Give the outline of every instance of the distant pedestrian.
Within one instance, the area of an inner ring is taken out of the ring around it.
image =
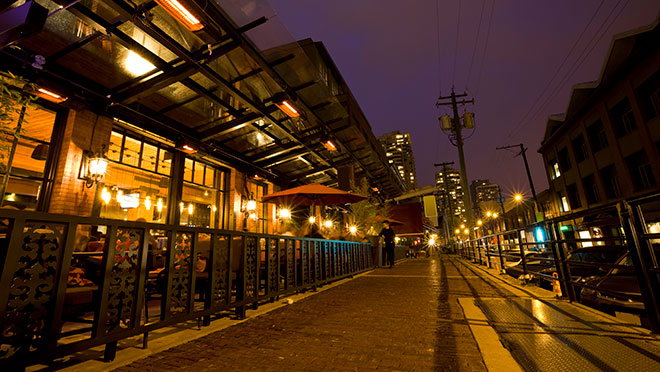
[[[383,222],[384,228],[380,231],[379,236],[384,237],[384,250],[387,257],[387,263],[388,261],[391,269],[394,264],[395,237],[395,234],[388,221],[387,220]]]

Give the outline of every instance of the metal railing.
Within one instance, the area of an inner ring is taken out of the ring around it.
[[[561,295],[572,301],[581,301],[609,312],[622,311],[637,313],[641,316],[643,323],[655,333],[660,332],[660,233],[650,231],[649,225],[660,231],[660,193],[602,207],[562,216],[513,230],[496,233],[465,241],[458,245],[458,254],[476,263],[492,267],[525,280],[534,280],[545,286],[561,291]],[[589,231],[596,229],[600,232],[600,236],[585,238],[575,235],[576,231],[569,230],[567,226],[579,226],[576,230]],[[623,292],[614,285],[607,285],[616,280],[627,289]],[[590,294],[589,302],[583,294]]]
[[[0,365],[22,366],[42,362],[104,344],[106,361],[114,358],[118,340],[144,333],[144,348],[149,331],[177,323],[197,319],[198,323],[209,324],[211,315],[233,309],[241,316],[245,316],[245,307],[356,274],[374,267],[374,252],[369,244],[271,235],[193,227],[122,221],[9,210],[0,210]]]

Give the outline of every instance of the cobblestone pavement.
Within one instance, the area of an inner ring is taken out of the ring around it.
[[[482,281],[469,279],[475,276],[455,258],[410,259],[390,269],[379,269],[341,285],[235,326],[137,361],[118,371],[160,371],[164,370],[191,371],[218,371],[227,369],[237,371],[487,371],[457,299],[461,297],[479,297],[502,296],[502,289],[495,290]]]

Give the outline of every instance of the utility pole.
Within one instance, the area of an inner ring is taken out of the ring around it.
[[[443,167],[443,182],[445,186],[445,191],[443,194],[443,209],[445,224],[445,238],[447,244],[449,244],[450,238],[450,230],[448,218],[449,218],[449,214],[447,211],[447,206],[449,206],[449,210],[451,213],[451,201],[447,194],[448,194],[448,187],[446,175],[446,170],[447,165],[453,165],[455,162],[445,162],[441,163],[437,163],[433,165],[436,167],[441,166]]]
[[[541,205],[538,200],[533,182],[528,163],[526,156],[526,152],[528,149],[522,144],[504,146],[500,147],[496,147],[496,150],[500,150],[518,147],[520,148],[520,152],[513,157],[516,157],[522,155],[529,183],[535,203],[535,212],[538,211],[543,212]],[[536,212],[533,219],[536,221]]]
[[[451,125],[451,132],[455,139],[456,143],[451,142],[458,148],[463,194],[463,199],[466,210],[468,225],[473,226],[473,221],[472,210],[468,186],[468,179],[463,148],[462,126],[458,112],[458,105],[465,105],[469,103],[474,104],[474,99],[457,101],[457,98],[466,97],[466,93],[456,95],[452,86],[451,96],[440,96],[436,105],[438,107],[440,106],[451,105],[453,110],[453,117]],[[449,99],[449,101],[441,102],[441,100],[446,100]]]

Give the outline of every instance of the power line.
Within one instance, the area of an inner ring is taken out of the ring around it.
[[[517,124],[511,130],[508,135],[509,138],[513,132],[517,131],[519,127],[532,112],[547,92],[550,87],[555,80],[573,52],[588,29],[590,27],[605,1],[606,0],[602,0],[591,16],[588,22],[582,30],[577,38],[574,42],[562,61],[558,66],[550,80],[549,80],[535,100]]]
[[[493,13],[495,0],[491,0],[491,6],[489,14],[488,26],[485,43],[484,50],[482,58],[480,65],[474,97],[477,98],[479,94],[480,83],[484,65],[486,58],[488,49],[490,33],[491,31]]]
[[[461,4],[461,0],[458,1],[457,23],[456,36],[455,41],[454,54],[454,58],[452,72],[452,87],[454,86],[456,71],[456,67],[458,52],[458,46],[460,27]]]
[[[442,75],[441,52],[440,29],[440,12],[439,1],[441,0],[436,0],[436,25],[437,31],[436,35],[437,39],[437,46],[438,68],[438,94],[441,95],[442,83]]]
[[[546,105],[554,99],[564,86],[583,64],[598,44],[611,28],[627,6],[630,1],[626,1],[624,5],[619,9],[618,13],[614,16],[605,29],[601,33],[600,31],[610,17],[621,2],[623,0],[619,0],[607,17],[605,21],[601,25],[588,44],[592,46],[588,50],[584,50],[582,54],[578,58],[571,67],[560,83],[555,88],[552,92],[534,112],[530,119],[534,118],[542,112]]]
[[[471,75],[471,73],[478,44],[480,32],[481,27],[482,23],[485,6],[487,0],[483,0],[481,9],[480,14],[477,32],[475,39],[474,45],[470,62],[469,67],[468,74],[466,82],[466,90],[468,87]]]

